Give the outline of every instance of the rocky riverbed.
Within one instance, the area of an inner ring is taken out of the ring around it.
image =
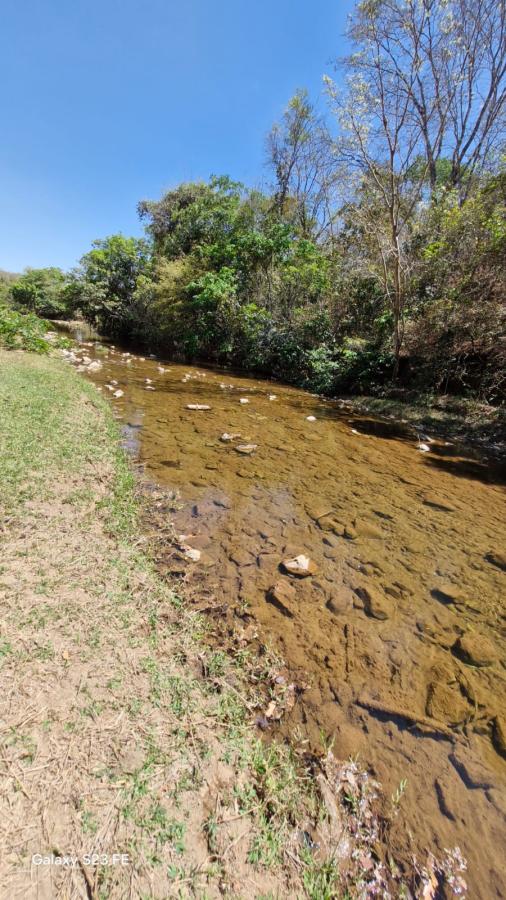
[[[159,563],[168,574],[183,580],[203,609],[219,611],[220,624],[243,649],[259,639],[286,662],[291,695],[280,725],[276,701],[258,720],[263,728],[276,728],[305,742],[314,753],[330,740],[338,758],[358,754],[391,793],[408,779],[397,827],[409,851],[459,846],[469,863],[470,897],[506,897],[501,847],[506,839],[506,710],[505,625],[506,545],[504,479],[499,467],[418,429],[351,413],[344,402],[328,401],[281,385],[147,358],[91,341],[65,356],[112,398],[127,445],[148,480],[172,500],[159,504],[158,519],[172,526]]]

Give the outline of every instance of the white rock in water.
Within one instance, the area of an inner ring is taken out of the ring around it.
[[[145,361],[146,358],[144,357],[139,357],[140,362],[141,361]]]
[[[152,383],[152,379],[146,377],[145,380],[146,384],[150,384]]]
[[[310,422],[314,422],[316,421],[316,417],[311,415],[306,417],[306,420]]]
[[[226,432],[221,435],[220,440],[224,442],[228,442],[239,439],[242,435],[239,433],[226,433]]]
[[[201,551],[195,548],[187,547],[184,551],[186,558],[196,562],[200,560],[201,555]]]
[[[185,407],[190,410],[210,410],[211,406],[204,404],[189,404]]]
[[[110,383],[115,386],[118,384],[117,380],[111,380],[111,382]]]
[[[160,366],[157,367],[159,373],[164,374],[166,370],[165,369],[164,367]]]
[[[277,395],[273,394],[270,394],[268,398],[271,402],[272,401],[277,399]]]
[[[317,569],[317,567],[313,560],[303,554],[299,554],[298,556],[289,559],[283,560],[282,565],[285,570],[290,574],[296,575],[300,577],[306,577],[315,573]]]
[[[242,404],[246,404],[250,402],[249,399],[245,398],[240,398],[240,401],[238,401]]]
[[[113,393],[113,397],[118,398],[122,397],[124,394],[124,393],[120,388]]]
[[[151,391],[155,391],[155,387],[151,385],[146,385],[145,389]]]
[[[355,434],[357,435],[361,433],[355,429],[351,429],[351,433]]]
[[[424,443],[420,443],[418,446],[418,450],[421,452],[430,452],[430,447],[426,444]]]
[[[100,361],[96,360],[96,361],[91,362],[89,366],[89,371],[97,371],[101,369],[102,368],[102,364]]]
[[[257,449],[258,445],[254,444],[245,444],[243,445],[237,445],[235,449],[241,454],[246,455],[250,455]]]

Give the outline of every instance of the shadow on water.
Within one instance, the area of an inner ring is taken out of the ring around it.
[[[435,447],[432,453],[427,455],[424,461],[427,466],[443,471],[454,476],[491,484],[506,485],[506,463],[498,462],[494,459],[487,459],[483,460],[478,457],[461,456],[457,448],[454,448],[454,455],[450,456],[447,448],[440,448],[446,452],[441,453],[439,447]]]

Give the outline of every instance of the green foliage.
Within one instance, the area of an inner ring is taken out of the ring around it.
[[[44,336],[50,326],[33,313],[22,313],[8,307],[0,302],[0,346],[9,349],[19,349],[28,350],[39,353],[46,353],[49,349],[50,345]]]
[[[143,291],[138,291],[140,279],[146,276],[150,263],[148,243],[143,240],[118,234],[94,242],[92,250],[83,256],[73,282],[73,289],[75,300],[85,317],[106,334],[113,336],[128,336],[145,327],[144,312],[145,285]]]
[[[38,269],[29,269],[10,285],[10,294],[15,305],[19,307],[30,311],[42,317],[51,318],[68,318],[72,315],[74,304],[72,288],[69,278],[61,269],[53,267]]]

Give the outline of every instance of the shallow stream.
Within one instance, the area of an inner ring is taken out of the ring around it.
[[[407,778],[399,822],[406,841],[424,861],[427,849],[460,846],[469,863],[470,898],[506,897],[504,850],[506,843],[506,733],[505,494],[499,469],[448,442],[417,434],[412,428],[351,414],[342,401],[326,401],[296,389],[218,371],[162,362],[90,342],[81,346],[80,356],[102,362],[96,371],[85,370],[114,405],[129,448],[151,481],[180,498],[173,519],[176,532],[198,560],[185,559],[181,571],[196,591],[223,604],[247,639],[245,623],[253,622],[264,640],[285,660],[298,687],[296,701],[281,726],[317,750],[328,737],[337,756],[359,755],[391,794]],[[300,556],[308,557],[310,574],[298,578],[285,573],[281,561]]]

